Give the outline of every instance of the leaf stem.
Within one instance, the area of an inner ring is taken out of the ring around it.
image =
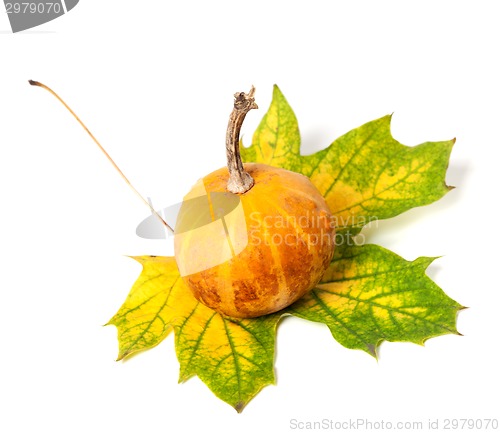
[[[258,107],[254,99],[255,87],[252,87],[248,94],[243,92],[235,93],[234,107],[229,119],[226,137],[226,148],[227,162],[229,173],[229,179],[227,185],[228,191],[238,194],[242,194],[248,191],[254,184],[254,180],[249,173],[245,171],[242,163],[239,146],[239,139],[241,127],[247,113],[252,109],[257,109]]]
[[[111,157],[103,147],[86,126],[75,113],[58,94],[49,87],[39,82],[33,80],[29,80],[30,85],[37,86],[42,88],[46,90],[59,100],[65,107],[73,116],[79,123],[88,134],[111,163],[116,170],[122,178],[129,186],[140,199],[149,207],[151,211],[162,223],[170,232],[174,233],[174,231],[152,206],[136,189],[127,178],[114,161]]]

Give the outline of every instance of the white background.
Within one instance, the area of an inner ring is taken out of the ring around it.
[[[372,421],[422,421],[451,418],[500,418],[498,352],[498,206],[500,87],[498,8],[495,1],[359,1],[263,2],[82,0],[71,12],[57,20],[19,34],[11,34],[6,14],[0,14],[0,231],[0,431],[10,432],[79,432],[290,431],[291,421],[368,419]],[[446,182],[457,187],[438,203],[411,211],[367,231],[368,241],[382,245],[411,260],[421,255],[442,256],[427,272],[450,296],[469,308],[458,316],[458,329],[464,336],[445,336],[429,340],[424,347],[402,343],[383,343],[378,362],[362,352],[345,349],[334,341],[325,326],[288,318],[279,327],[276,362],[277,386],[266,387],[241,414],[214,396],[197,378],[177,385],[178,368],[171,335],[159,347],[118,364],[115,327],[102,327],[120,306],[141,268],[126,255],[173,253],[171,243],[137,238],[134,227],[149,214],[67,111],[44,90],[28,86],[28,78],[44,82],[60,93],[92,130],[134,184],[159,207],[178,202],[197,179],[224,164],[224,136],[233,93],[256,85],[259,110],[249,114],[243,130],[246,144],[271,101],[272,85],[277,82],[298,116],[306,154],[325,147],[338,136],[370,120],[393,112],[393,135],[406,145],[457,137]]]

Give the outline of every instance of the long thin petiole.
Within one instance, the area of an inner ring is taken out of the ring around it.
[[[149,207],[151,211],[162,223],[167,229],[174,233],[174,231],[169,225],[152,206],[136,189],[127,178],[103,147],[86,126],[80,119],[76,114],[65,102],[61,97],[49,87],[37,81],[29,80],[30,85],[37,86],[43,88],[49,92],[60,101],[79,123],[97,145],[120,175],[123,179],[141,200]]]

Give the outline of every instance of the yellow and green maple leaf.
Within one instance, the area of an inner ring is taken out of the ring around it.
[[[344,242],[336,247],[334,258],[317,287],[290,307],[274,314],[253,319],[230,319],[222,316],[197,301],[180,277],[174,257],[135,256],[144,268],[124,303],[109,323],[118,327],[119,359],[159,344],[172,330],[175,334],[175,347],[180,366],[180,382],[196,375],[219,397],[239,411],[265,386],[275,382],[274,363],[276,329],[281,316],[291,315],[326,324],[337,341],[346,347],[363,350],[375,356],[381,341],[406,341],[422,344],[426,339],[445,334],[456,334],[456,314],[462,307],[443,292],[425,273],[433,258],[421,257],[411,262],[381,247],[374,245],[354,245]],[[240,148],[244,161],[258,162],[295,171],[307,175],[327,200],[337,225],[337,231],[349,238],[357,233],[370,221],[392,217],[414,207],[429,204],[440,198],[450,190],[444,181],[453,141],[427,142],[414,147],[404,146],[393,138],[390,131],[390,116],[386,116],[356,128],[336,140],[328,148],[309,156],[300,155],[300,135],[296,117],[280,90],[275,86],[270,107],[256,131],[250,148]]]
[[[276,328],[280,315],[276,314],[253,319],[228,320],[196,300],[180,277],[174,257],[143,256],[134,258],[143,266],[142,273],[132,288],[125,302],[109,323],[118,327],[119,336],[119,360],[135,352],[156,346],[174,329],[177,356],[180,363],[180,381],[184,381],[195,375],[199,376],[211,389],[219,397],[241,411],[246,403],[266,385],[275,381],[273,366]]]

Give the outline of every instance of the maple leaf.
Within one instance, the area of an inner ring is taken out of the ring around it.
[[[336,247],[334,258],[317,287],[294,304],[277,313],[253,319],[228,319],[197,301],[182,280],[173,257],[144,256],[134,258],[142,264],[143,270],[123,305],[109,323],[118,327],[119,359],[157,345],[173,330],[177,355],[180,365],[180,382],[196,375],[220,398],[240,411],[264,386],[274,383],[274,355],[276,328],[282,315],[291,315],[326,324],[336,340],[346,347],[363,350],[375,356],[381,341],[406,341],[422,344],[426,339],[445,334],[456,334],[456,314],[462,307],[443,292],[424,272],[434,258],[422,257],[410,262],[377,245],[350,245],[345,242]],[[428,142],[412,147],[405,146],[395,140],[390,133],[390,115],[377,119],[347,133],[322,151],[306,156],[300,154],[300,135],[296,117],[280,90],[275,86],[270,107],[256,131],[250,147],[240,147],[243,159],[248,162],[258,162],[295,171],[308,176],[325,198],[332,212],[338,233],[349,237],[356,234],[370,221],[392,217],[414,207],[428,204],[440,198],[451,189],[444,181],[450,154],[454,141]]]
[[[118,327],[119,353],[118,360],[139,351],[153,347],[159,343],[174,329],[176,336],[175,341],[177,356],[180,363],[180,381],[184,381],[196,374],[220,398],[241,411],[248,401],[266,385],[275,382],[273,363],[276,326],[281,314],[268,315],[255,319],[227,319],[196,300],[180,277],[175,260],[171,257],[142,256],[133,258],[143,265],[142,271],[121,308],[108,323]]]

